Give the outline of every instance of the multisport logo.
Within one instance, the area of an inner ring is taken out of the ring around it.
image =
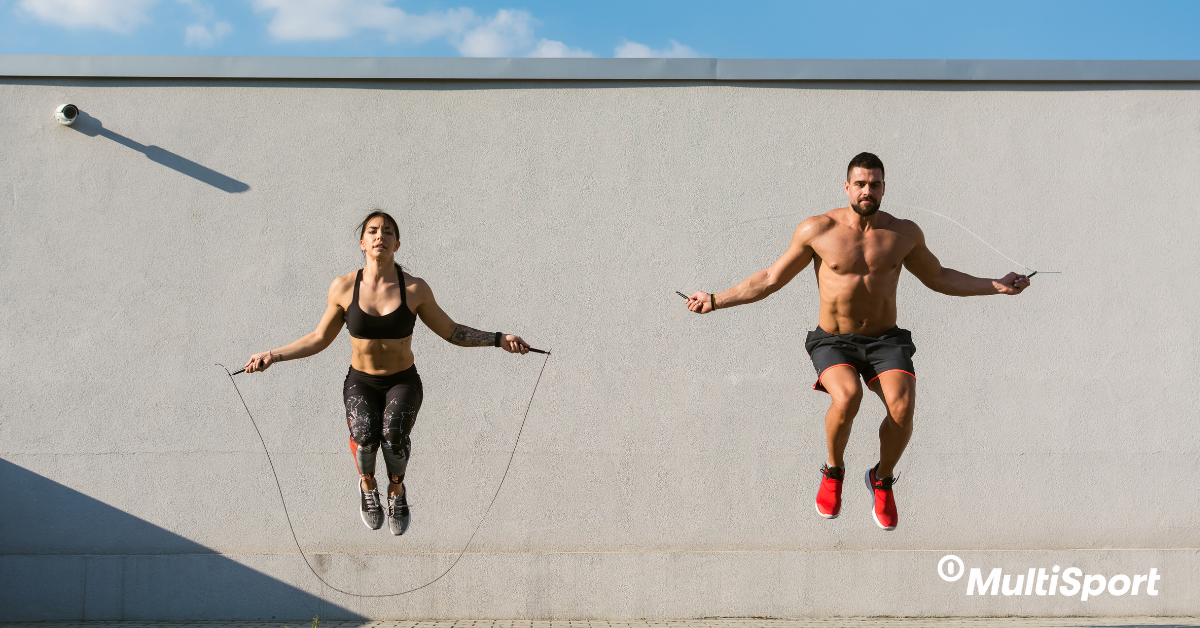
[[[1143,591],[1147,595],[1155,596],[1159,594],[1156,584],[1161,578],[1156,568],[1150,568],[1147,574],[1118,574],[1107,577],[1102,574],[1086,574],[1080,569],[1072,566],[1062,570],[1058,564],[1049,568],[1032,566],[1026,573],[1003,573],[1002,568],[992,568],[985,578],[982,568],[971,567],[967,581],[966,595],[1026,595],[1072,597],[1078,595],[1083,602],[1106,593],[1113,596],[1138,595]],[[946,555],[938,562],[938,574],[945,582],[958,582],[966,572],[963,561],[955,555]]]

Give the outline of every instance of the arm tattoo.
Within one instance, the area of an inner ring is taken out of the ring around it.
[[[491,332],[486,332],[471,328],[464,325],[458,324],[446,340],[453,344],[464,347],[483,347],[494,346],[495,340],[495,334]]]

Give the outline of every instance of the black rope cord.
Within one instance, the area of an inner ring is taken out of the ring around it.
[[[295,531],[272,457],[257,424],[228,368],[221,364],[215,364],[225,370],[259,438],[269,464],[294,543],[306,565],[315,577],[326,586],[337,592],[354,597],[365,598],[381,598],[401,596],[421,590],[437,582],[451,571],[456,566],[472,543],[499,495],[512,464],[530,409],[550,355],[548,350],[546,356],[533,389],[518,431],[510,456],[495,493],[467,542],[448,568],[431,581],[414,588],[402,592],[386,594],[357,594],[334,586],[324,579],[315,569],[301,546]]]

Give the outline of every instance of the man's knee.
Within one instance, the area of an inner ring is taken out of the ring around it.
[[[915,395],[906,394],[887,399],[886,404],[888,412],[888,417],[899,426],[906,429],[911,429],[913,417],[915,413]]]
[[[841,410],[848,412],[856,412],[860,405],[862,400],[862,390],[851,390],[849,391],[842,391],[838,394],[831,394],[832,400],[832,406]]]
[[[882,373],[870,382],[869,387],[883,402],[887,410],[889,419],[902,426],[910,425],[915,411],[916,393],[915,378],[906,371],[893,369]]]
[[[851,369],[841,369],[843,372],[834,377],[823,377],[821,381],[830,395],[833,407],[843,410],[857,410],[863,398],[863,391],[856,372]]]
[[[906,395],[900,395],[888,400],[888,413],[897,420],[901,420],[905,423],[912,423],[912,414],[917,411],[917,395],[908,394]]]

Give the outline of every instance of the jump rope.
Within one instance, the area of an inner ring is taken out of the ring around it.
[[[1025,277],[1028,279],[1039,273],[1046,274],[1061,274],[1061,271],[1043,271],[1035,270],[1019,262],[1005,254],[974,232],[954,219],[934,211],[920,207],[901,203],[892,203],[898,206],[921,211],[940,217],[956,225],[974,237],[987,246],[993,251],[1006,259],[1031,272]]]
[[[439,581],[455,567],[464,555],[489,514],[502,488],[513,461],[536,392],[551,353],[530,347],[528,351],[546,355],[526,408],[506,466],[496,490],[486,509],[463,548],[449,566],[435,578],[420,586],[397,593],[381,594],[361,594],[350,592],[332,585],[316,571],[302,547],[296,534],[273,460],[261,432],[240,391],[233,376],[245,372],[244,368],[232,373],[223,364],[218,364],[227,374],[259,438],[268,461],[295,546],[309,570],[319,581],[332,590],[349,596],[361,598],[382,598],[403,596],[423,589]]]

